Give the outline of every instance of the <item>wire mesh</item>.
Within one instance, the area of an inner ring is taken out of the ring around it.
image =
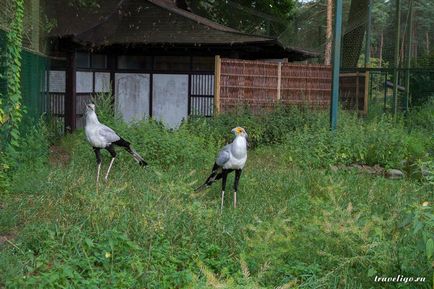
[[[409,104],[420,104],[422,99],[432,98],[434,93],[431,89],[433,80],[429,71],[421,70],[416,73],[414,69],[425,69],[434,68],[434,50],[432,44],[434,40],[434,1],[430,0],[343,0],[343,32],[341,54],[341,66],[346,74],[363,72],[360,68],[370,67],[369,79],[367,85],[373,83],[374,88],[366,87],[367,92],[382,95],[386,93],[392,93],[389,82],[389,88],[380,80],[386,73],[381,69],[398,69],[398,87],[403,89],[398,89],[399,103],[409,99]],[[229,18],[237,18],[236,28],[249,33],[262,34],[278,37],[281,42],[288,46],[319,52],[322,56],[305,62],[312,63],[330,64],[331,47],[333,24],[333,11],[335,0],[298,0],[293,10],[288,11],[287,18],[275,18],[272,9],[265,12],[258,9],[260,1],[242,1],[204,0],[202,1],[188,1],[193,11],[207,17],[213,17],[213,13],[207,13],[205,9],[199,9],[202,2],[205,8],[224,2],[232,4],[236,2]],[[230,25],[223,9],[213,20]],[[351,86],[356,86],[358,78],[350,79],[347,74],[345,81]],[[397,25],[397,1],[400,1],[400,26]],[[393,70],[387,73],[388,81],[394,83]],[[244,18],[249,19],[248,25],[242,25]],[[420,91],[421,86],[431,91]],[[397,63],[395,63],[395,51],[397,51]],[[406,109],[406,104],[399,107]],[[273,4],[277,1],[268,1]],[[374,74],[374,69],[379,69]],[[371,96],[369,100],[376,98]]]
[[[349,74],[363,73],[369,68],[369,79],[366,83],[369,94],[369,108],[385,111],[393,111],[393,88],[395,84],[393,74],[395,68],[397,72],[397,103],[400,111],[407,111],[408,107],[420,105],[434,98],[434,79],[432,73],[434,66],[434,50],[432,44],[434,36],[434,2],[429,0],[348,0],[344,0],[343,31],[341,54],[341,68],[347,83]],[[323,0],[301,1],[299,7],[300,11],[295,18],[292,33],[286,32],[282,34],[298,46],[326,53],[328,39],[326,35],[327,27],[327,8],[331,1]],[[397,1],[400,1],[400,9],[399,26],[397,15]],[[324,62],[324,58],[320,57],[314,61]],[[352,86],[356,85],[357,77],[354,77]]]

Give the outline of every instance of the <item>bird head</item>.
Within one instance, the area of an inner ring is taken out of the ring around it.
[[[86,104],[86,112],[95,112],[95,104],[91,103],[87,103],[89,104]]]
[[[244,128],[240,127],[236,127],[232,129],[231,132],[234,133],[235,136],[240,136],[247,137],[247,134]]]

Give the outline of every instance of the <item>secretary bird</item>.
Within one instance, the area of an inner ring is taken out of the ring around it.
[[[222,179],[221,204],[221,211],[223,210],[224,198],[227,176],[230,172],[235,171],[234,192],[234,208],[236,208],[237,202],[237,194],[238,186],[241,174],[247,159],[247,134],[244,128],[240,127],[236,127],[230,131],[236,135],[232,143],[226,145],[218,154],[211,173],[205,182],[195,190],[197,192],[210,186],[216,180]]]
[[[96,183],[98,187],[100,170],[102,161],[100,151],[102,149],[108,150],[112,158],[105,176],[105,182],[107,180],[114,161],[117,155],[114,148],[115,145],[125,148],[126,151],[131,154],[134,159],[139,165],[143,167],[147,165],[147,163],[132,147],[130,143],[122,138],[113,130],[107,126],[100,123],[96,114],[94,104],[86,104],[86,117],[85,132],[87,140],[92,146],[96,155],[97,167],[97,172]]]

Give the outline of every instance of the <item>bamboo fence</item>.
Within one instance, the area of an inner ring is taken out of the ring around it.
[[[216,112],[235,111],[246,107],[253,112],[271,111],[277,104],[303,106],[318,109],[328,108],[330,104],[331,84],[331,67],[325,65],[303,64],[297,64],[267,61],[255,61],[223,58],[216,57],[215,84]],[[365,111],[367,106],[367,75],[363,74],[356,75],[346,75],[341,79],[343,99],[347,104],[350,100],[351,105],[344,106],[344,108]]]

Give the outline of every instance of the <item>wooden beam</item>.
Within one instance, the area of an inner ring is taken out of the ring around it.
[[[365,82],[364,99],[364,108],[363,113],[366,115],[368,112],[368,105],[369,87],[369,81],[370,75],[369,71],[366,71],[365,74]]]
[[[214,96],[215,110],[215,114],[219,114],[221,111],[220,92],[220,88],[221,68],[221,59],[219,55],[216,55],[215,58],[215,64],[214,83]]]
[[[278,71],[277,88],[277,101],[280,101],[281,97],[281,70],[282,64],[280,61],[278,64]]]
[[[357,74],[355,78],[356,80],[355,98],[356,106],[356,110],[358,113],[360,109],[359,108],[359,92],[360,88],[359,79],[359,72],[355,73]]]

